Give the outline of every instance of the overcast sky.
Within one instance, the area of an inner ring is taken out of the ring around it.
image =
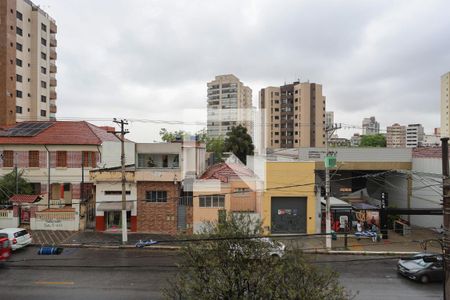
[[[259,90],[266,86],[278,86],[298,79],[322,84],[327,100],[327,110],[335,111],[335,121],[360,127],[364,117],[375,116],[383,128],[397,122],[401,124],[422,123],[427,133],[440,126],[440,76],[450,70],[450,1],[382,1],[378,0],[330,1],[244,1],[92,0],[32,0],[55,18],[58,26],[57,118],[79,118],[90,120],[101,118],[120,118],[154,120],[173,120],[191,123],[206,121],[206,82],[212,80],[215,75],[232,73],[253,89],[253,104],[257,107]],[[128,126],[131,132],[128,138],[143,143],[159,139],[159,128],[194,130],[203,126],[143,123],[135,121]],[[348,136],[359,128],[337,132],[342,136]]]

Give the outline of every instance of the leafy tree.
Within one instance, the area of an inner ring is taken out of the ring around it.
[[[4,176],[0,180],[0,204],[8,204],[8,199],[15,193],[16,189],[16,174],[14,170]],[[18,194],[33,194],[33,189],[32,185],[27,182],[22,176],[22,172],[18,172]]]
[[[165,128],[161,128],[160,132],[159,133],[162,140],[162,141],[167,142],[173,142],[179,140],[183,140],[185,136],[187,136],[190,134],[185,131],[181,130],[170,132]]]
[[[386,139],[384,135],[380,134],[375,134],[373,135],[366,135],[362,136],[360,144],[360,147],[386,147]]]
[[[247,129],[241,125],[233,126],[230,132],[227,133],[227,136],[224,142],[224,152],[231,152],[235,155],[245,164],[247,155],[254,155],[254,147],[251,136],[247,133]]]
[[[169,286],[163,290],[164,296],[169,299],[310,299],[314,300],[325,299],[335,300],[348,299],[348,294],[338,282],[338,274],[322,267],[318,267],[308,264],[300,251],[289,251],[281,260],[270,257],[270,244],[262,242],[254,237],[261,234],[261,224],[253,222],[250,218],[243,215],[229,215],[221,223],[205,223],[198,242],[191,242],[184,246],[180,255],[179,272],[174,279],[169,280]]]
[[[211,152],[213,153],[214,163],[216,163],[222,161],[223,154],[224,150],[224,141],[225,140],[220,137],[212,138],[207,137],[206,142],[206,150],[207,152]]]

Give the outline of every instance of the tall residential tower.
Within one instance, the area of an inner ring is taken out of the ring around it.
[[[449,99],[450,77],[450,72],[447,72],[447,73],[441,76],[441,124],[440,131],[441,137],[450,137],[450,130],[449,111],[450,113],[449,107],[449,103],[450,97]]]
[[[27,0],[0,0],[0,7],[0,92],[0,125],[11,125],[21,121],[46,121],[55,119],[56,109],[56,57],[56,39],[57,27],[55,21],[38,6]]]
[[[225,137],[233,126],[242,125],[247,128],[247,132],[253,137],[253,125],[252,90],[246,86],[233,74],[215,76],[215,80],[207,83],[207,134],[211,137]]]
[[[324,147],[325,143],[325,96],[322,95],[322,85],[314,83],[304,82],[306,83],[295,82],[278,87],[268,87],[261,90],[260,95],[261,122],[264,126],[262,131],[261,144],[263,148],[289,148],[312,147]]]

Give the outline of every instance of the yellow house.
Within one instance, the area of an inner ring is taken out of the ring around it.
[[[263,225],[266,232],[271,233],[306,233],[311,234],[316,232],[316,222],[318,222],[318,203],[316,199],[316,189],[315,176],[316,162],[285,162],[275,161],[273,162],[266,162],[265,175],[265,189],[262,208]]]

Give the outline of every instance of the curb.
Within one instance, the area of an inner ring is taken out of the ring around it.
[[[419,253],[421,252],[409,251],[362,251],[342,250],[313,250],[309,251],[305,251],[305,253],[309,253],[331,255],[366,255],[371,256],[369,255],[391,256],[399,256],[414,255]]]
[[[52,245],[53,247],[72,248],[79,248],[100,249],[136,249],[157,250],[161,250],[176,251],[181,249],[181,247],[177,246],[168,246],[160,245],[158,246],[154,245],[146,247],[140,248],[139,248],[134,245],[108,245],[86,244],[59,244],[57,245]],[[30,244],[30,246],[38,247],[42,247],[45,245],[37,244]]]

